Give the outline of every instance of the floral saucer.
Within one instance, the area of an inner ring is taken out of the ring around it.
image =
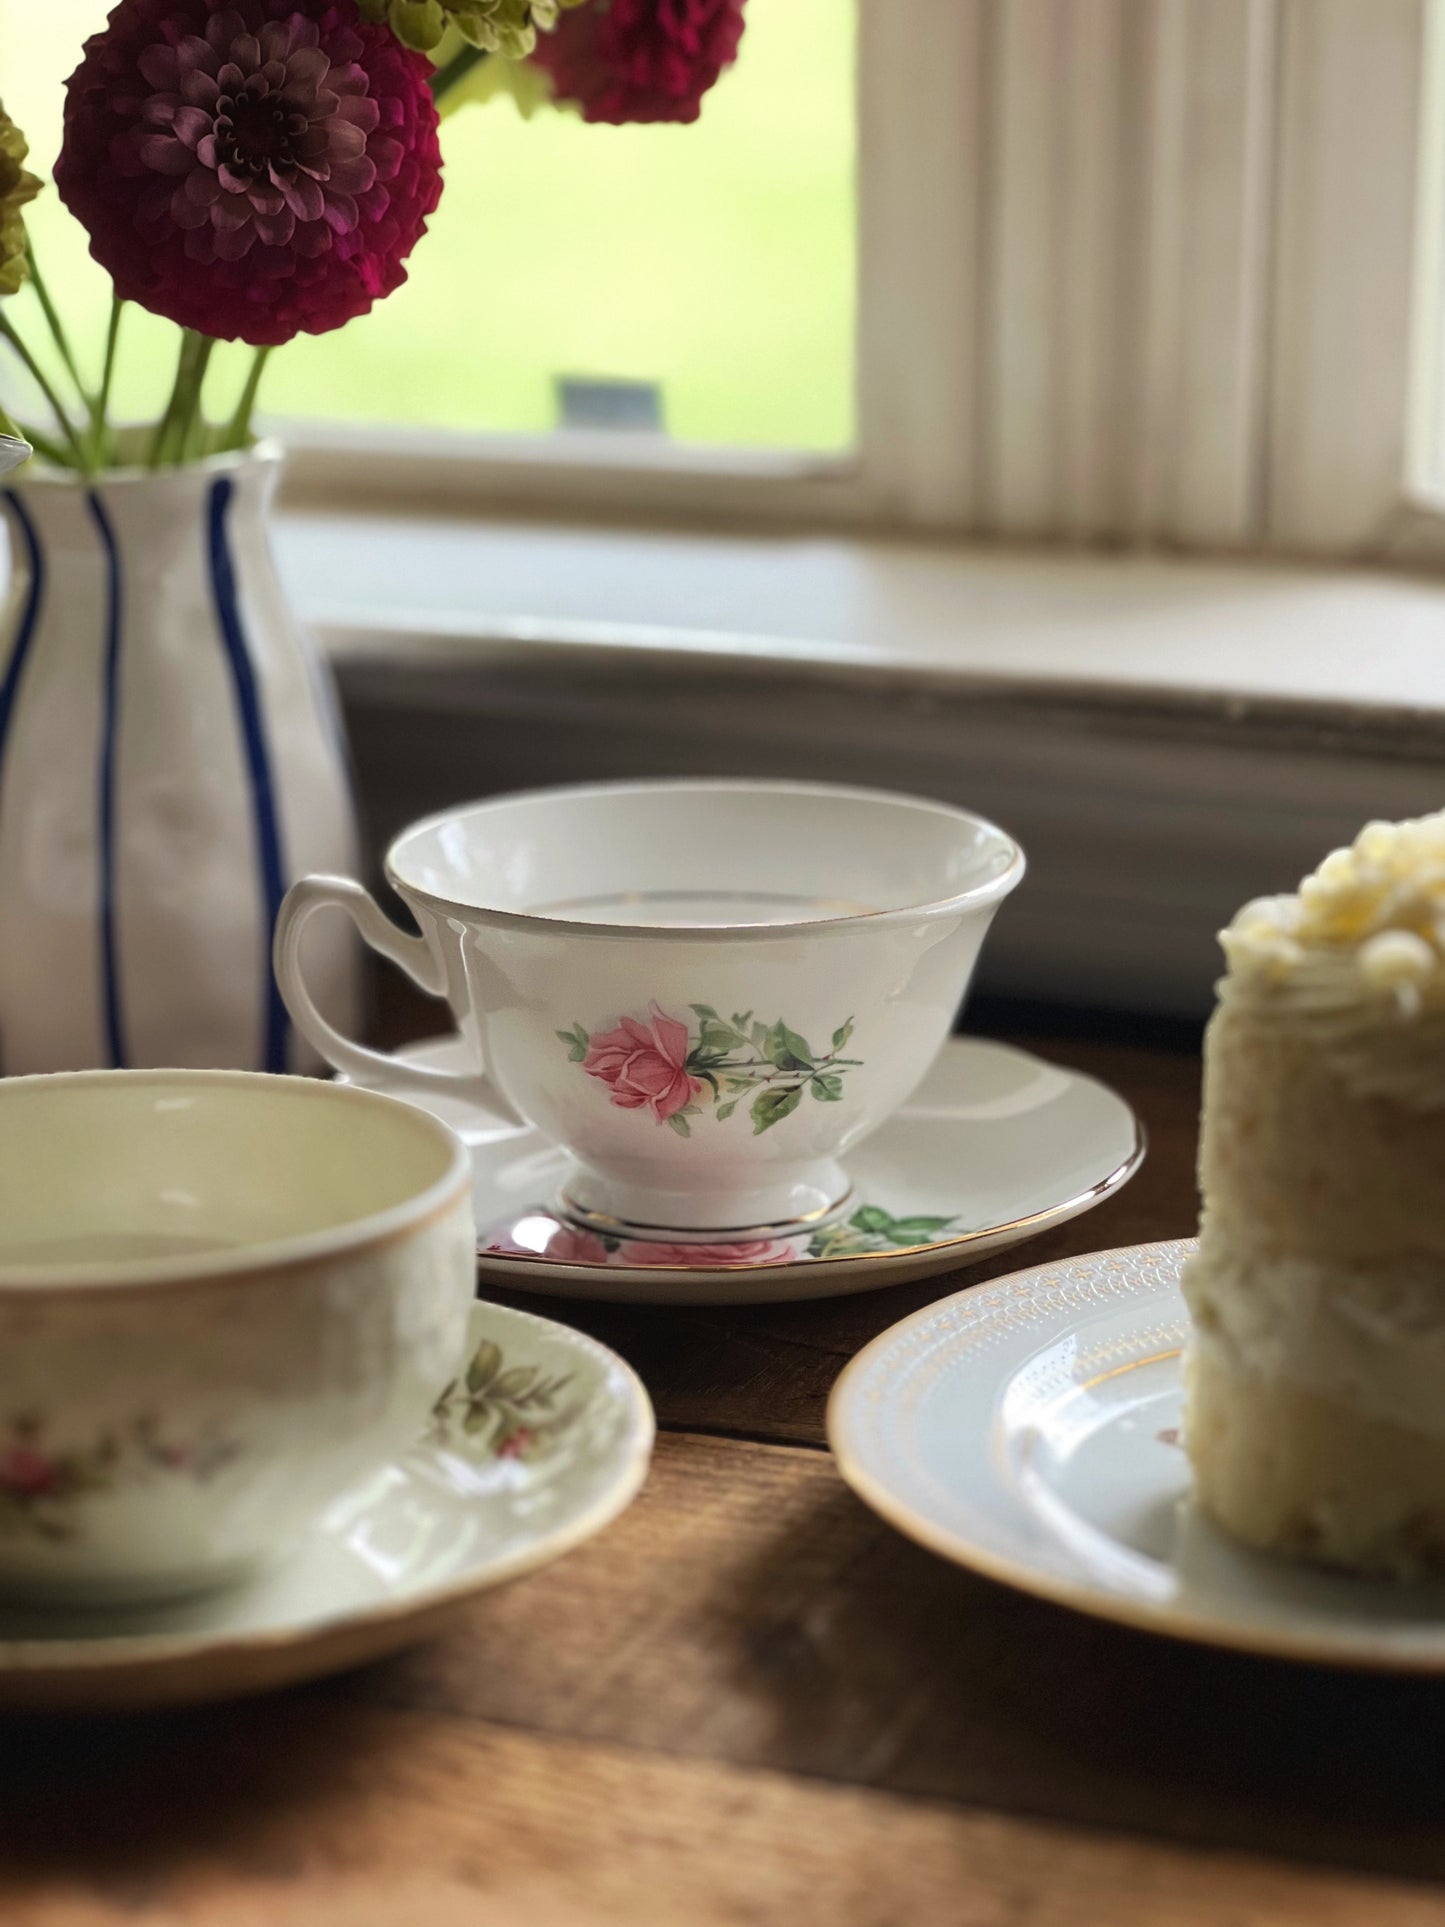
[[[509,1308],[480,1303],[473,1307],[465,1366],[438,1400],[427,1437],[323,1516],[288,1560],[235,1587],[145,1607],[72,1609],[0,1602],[0,1707],[51,1710],[133,1708],[234,1697],[349,1668],[433,1636],[477,1593],[546,1565],[600,1531],[626,1507],[644,1482],[655,1425],[647,1394],[631,1369],[602,1345],[557,1323]]]
[[[541,1293],[624,1301],[708,1304],[789,1301],[857,1291],[966,1264],[1088,1210],[1128,1180],[1144,1157],[1143,1129],[1125,1100],[1095,1081],[994,1041],[954,1037],[909,1103],[845,1159],[854,1195],[840,1218],[802,1236],[728,1243],[661,1242],[606,1236],[568,1221],[553,1204],[568,1169],[567,1156],[535,1132],[495,1127],[469,1129],[453,1098],[425,1101],[449,1122],[461,1126],[472,1147],[481,1275]],[[461,1046],[447,1039],[404,1052],[413,1063],[454,1065]]]
[[[1308,1569],[1246,1548],[1215,1527],[1192,1502],[1189,1459],[1181,1448],[1181,1358],[1189,1323],[1177,1278],[1192,1242],[1181,1240],[1106,1251],[1015,1274],[928,1305],[881,1334],[849,1364],[835,1386],[828,1412],[828,1439],[844,1479],[885,1520],[941,1556],[996,1580],[1095,1616],[1160,1634],[1292,1660],[1415,1673],[1445,1673],[1445,1584],[1398,1585]]]

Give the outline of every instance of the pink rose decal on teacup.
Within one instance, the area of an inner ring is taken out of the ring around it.
[[[582,1061],[586,1073],[609,1086],[612,1103],[624,1109],[650,1108],[658,1122],[667,1122],[685,1112],[704,1089],[702,1081],[688,1072],[690,1041],[687,1025],[667,1016],[654,1001],[650,1007],[651,1025],[624,1016],[617,1028],[591,1036]]]
[[[681,1136],[691,1136],[690,1120],[710,1108],[716,1121],[725,1122],[746,1098],[755,1136],[769,1129],[796,1111],[806,1095],[824,1104],[842,1100],[844,1076],[864,1060],[842,1056],[855,1028],[851,1016],[832,1032],[830,1050],[818,1053],[804,1036],[780,1019],[767,1025],[748,1011],[724,1019],[713,1006],[692,1003],[693,1024],[667,1013],[653,999],[647,1021],[625,1015],[607,1029],[591,1033],[579,1023],[557,1033],[573,1062],[608,1088],[611,1102],[622,1109],[647,1110]]]

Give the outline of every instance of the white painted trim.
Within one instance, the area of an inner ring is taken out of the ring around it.
[[[1410,377],[1411,402],[1407,446],[1407,494],[1434,504],[1445,486],[1445,0],[1426,0],[1423,94],[1415,243],[1415,276]]]
[[[877,506],[855,459],[791,452],[681,444],[659,437],[572,431],[545,437],[449,434],[429,430],[290,421],[265,423],[267,435],[284,438],[289,454],[285,500],[295,507],[393,511],[403,502],[410,513],[485,515],[496,511],[617,514],[642,519],[681,515],[706,521],[727,520],[741,513],[754,520],[849,522],[873,518]]]
[[[278,552],[299,605],[354,656],[406,664],[631,659],[644,674],[793,675],[933,693],[982,688],[1032,701],[1229,719],[1266,713],[1283,724],[1445,746],[1445,585],[1373,572],[1141,557],[1128,558],[799,534],[652,533],[521,520],[477,526],[291,515],[277,529]]]

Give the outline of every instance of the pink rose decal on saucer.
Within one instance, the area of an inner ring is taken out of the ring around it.
[[[949,1217],[915,1215],[899,1217],[871,1203],[858,1208],[849,1219],[786,1238],[760,1238],[713,1241],[645,1241],[598,1233],[572,1224],[540,1205],[520,1216],[492,1227],[479,1242],[482,1254],[582,1267],[715,1270],[780,1266],[917,1249],[955,1234],[961,1221]]]
[[[763,1239],[710,1243],[639,1241],[623,1241],[607,1261],[614,1264],[646,1267],[709,1268],[786,1264],[802,1255],[806,1248],[807,1237],[794,1240]]]
[[[654,999],[645,1020],[625,1015],[608,1028],[591,1033],[578,1022],[556,1034],[568,1048],[569,1059],[608,1088],[611,1103],[623,1109],[650,1111],[653,1119],[685,1137],[692,1135],[690,1120],[709,1111],[716,1122],[726,1122],[745,1100],[755,1136],[771,1128],[796,1111],[806,1095],[823,1104],[842,1100],[845,1075],[864,1060],[842,1056],[855,1030],[851,1016],[832,1032],[830,1050],[818,1053],[804,1036],[780,1019],[768,1025],[748,1011],[724,1018],[710,1005],[690,1004],[693,1023],[666,1013]]]

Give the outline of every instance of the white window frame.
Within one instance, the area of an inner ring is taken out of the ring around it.
[[[858,449],[847,459],[694,446],[588,433],[499,438],[286,425],[296,456],[293,500],[332,505],[407,501],[411,508],[799,524],[1229,552],[1269,551],[1405,561],[1445,555],[1445,492],[1416,424],[1438,388],[1445,272],[1445,83],[1445,0],[859,0]]]

